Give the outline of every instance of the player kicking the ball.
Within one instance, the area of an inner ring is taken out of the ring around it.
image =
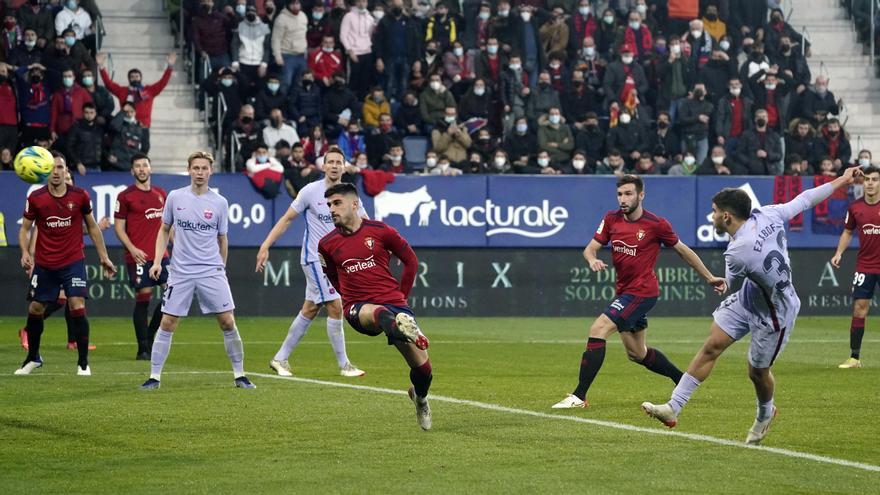
[[[324,155],[323,170],[326,176],[321,180],[315,181],[302,188],[291,205],[264,240],[257,255],[256,271],[261,272],[268,260],[269,249],[283,234],[297,216],[304,215],[306,224],[301,251],[301,263],[306,282],[305,296],[301,310],[290,326],[286,338],[269,364],[280,376],[292,376],[288,359],[306,332],[323,305],[327,310],[327,334],[334,352],[342,376],[351,377],[361,376],[365,373],[350,362],[347,356],[342,318],[342,306],[338,293],[321,270],[318,261],[317,245],[319,240],[333,230],[333,222],[324,194],[328,188],[340,183],[345,168],[345,158],[340,149],[333,147]],[[358,212],[359,217],[367,217],[366,211],[361,207]]]
[[[844,369],[861,368],[860,353],[866,319],[875,287],[880,281],[880,232],[877,227],[880,223],[880,169],[872,166],[861,170],[864,177],[864,197],[850,205],[847,211],[844,230],[841,235],[836,252],[830,261],[834,267],[839,268],[842,255],[849,245],[852,238],[853,230],[858,229],[859,243],[852,291],[853,309],[850,331],[850,357],[837,367]]]
[[[55,165],[46,186],[33,192],[28,196],[21,228],[19,232],[19,244],[22,250],[21,265],[26,271],[33,269],[31,281],[32,293],[26,329],[28,340],[28,354],[20,369],[15,371],[15,375],[27,375],[44,364],[39,352],[44,323],[44,313],[48,304],[57,300],[61,289],[66,293],[70,314],[70,322],[76,339],[78,355],[77,374],[86,376],[91,375],[88,359],[89,343],[89,323],[86,317],[85,302],[88,292],[84,258],[83,223],[98,252],[100,263],[109,279],[117,272],[109,258],[99,226],[93,217],[89,195],[85,190],[66,183],[67,165],[62,154],[53,150]],[[39,229],[33,259],[29,251],[29,236],[34,225]]]
[[[712,207],[713,223],[718,234],[729,234],[730,240],[725,255],[727,284],[732,287],[739,281],[743,281],[739,291],[729,296],[714,312],[710,334],[673,391],[668,403],[657,405],[647,402],[642,404],[643,411],[670,427],[676,426],[678,416],[699,385],[706,380],[720,355],[731,345],[751,332],[748,360],[748,371],[755,388],[757,399],[756,418],[746,437],[746,443],[757,444],[764,439],[777,412],[774,402],[775,381],[770,368],[790,338],[801,303],[793,284],[784,225],[792,218],[825,200],[837,189],[849,185],[860,172],[858,168],[847,168],[842,176],[829,183],[805,191],[788,203],[752,209],[750,197],[740,189],[725,189],[714,195]]]
[[[226,351],[232,365],[235,387],[251,389],[256,388],[244,374],[243,345],[233,316],[234,304],[225,269],[228,252],[228,202],[223,196],[209,189],[208,182],[213,170],[213,155],[198,150],[187,158],[191,185],[171,192],[166,199],[162,219],[162,225],[157,235],[153,253],[161,255],[166,252],[170,231],[173,226],[175,234],[175,244],[170,266],[167,288],[164,292],[162,308],[163,316],[152,346],[150,378],[140,386],[142,390],[159,389],[161,373],[170,351],[172,337],[181,316],[187,316],[194,293],[198,298],[202,314],[215,313],[223,334]],[[165,268],[160,264],[153,263],[148,276],[157,281]]]
[[[659,295],[659,286],[654,269],[661,245],[671,247],[709,283],[716,287],[717,292],[725,291],[724,280],[712,275],[693,250],[680,241],[668,221],[645,210],[642,205],[645,196],[643,179],[635,175],[624,175],[617,182],[617,196],[620,209],[606,214],[593,239],[584,250],[584,256],[593,272],[606,269],[607,265],[596,257],[601,246],[611,243],[613,264],[617,274],[616,285],[616,298],[591,326],[585,352],[582,356],[578,384],[574,391],[552,407],[556,409],[588,407],[586,395],[604,361],[607,338],[615,332],[619,334],[630,360],[642,365],[652,372],[668,377],[676,384],[683,374],[661,351],[646,346],[647,313],[654,307]]]
[[[318,245],[319,259],[329,280],[341,293],[345,316],[351,326],[359,332],[371,336],[385,334],[390,345],[394,345],[403,356],[410,368],[410,382],[409,396],[415,404],[417,420],[422,429],[429,430],[432,425],[431,411],[426,397],[432,380],[432,369],[427,352],[428,340],[421,332],[406,301],[414,282],[418,266],[418,260],[413,250],[397,231],[381,222],[363,219],[359,214],[360,204],[356,188],[352,184],[340,183],[327,189],[325,194],[336,229],[321,239]],[[390,254],[395,255],[404,265],[400,283],[393,277],[389,269]]]

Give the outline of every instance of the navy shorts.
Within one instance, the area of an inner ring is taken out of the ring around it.
[[[36,265],[32,273],[29,300],[49,303],[57,300],[61,289],[63,288],[67,297],[88,297],[87,279],[84,260],[80,260],[58,269],[52,270]]]
[[[368,304],[374,304],[385,307],[395,315],[404,313],[414,317],[414,314],[409,306],[398,306],[387,304],[382,304],[366,302],[360,302],[352,305],[346,313],[346,319],[353,329],[360,333],[370,336],[377,336],[384,333],[382,329],[378,328],[372,330],[362,327],[358,316],[362,307]],[[388,344],[391,345],[394,343],[389,337]]]
[[[129,278],[130,286],[136,290],[167,284],[168,274],[168,266],[170,263],[170,258],[163,258],[161,262],[162,270],[158,280],[153,280],[149,275],[149,271],[153,265],[153,261],[147,261],[141,265],[130,263],[126,265]]]
[[[626,331],[633,332],[643,331],[648,325],[647,314],[657,302],[657,297],[642,297],[629,294],[622,294],[617,297],[606,309],[603,313],[617,325],[618,331],[622,332]]]
[[[876,273],[855,272],[853,281],[852,296],[853,300],[862,299],[872,299],[875,287],[880,283],[880,274]]]

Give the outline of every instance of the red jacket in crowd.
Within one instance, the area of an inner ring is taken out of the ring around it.
[[[0,83],[0,125],[18,126],[18,120],[15,90],[11,84],[7,82],[8,83]]]
[[[343,68],[342,63],[342,54],[337,50],[327,53],[318,48],[309,55],[308,62],[308,66],[313,72],[317,81],[327,78],[332,78],[335,73]]]
[[[71,88],[66,88],[56,91],[52,96],[50,112],[50,131],[54,133],[62,135],[66,134],[75,122],[83,117],[83,104],[94,102],[89,92],[79,85],[74,84]]]
[[[151,118],[153,99],[160,94],[168,83],[172,74],[173,68],[168,66],[159,81],[153,84],[147,85],[140,89],[136,89],[126,86],[119,85],[114,82],[104,68],[100,68],[100,73],[105,86],[119,101],[120,106],[129,101],[134,103],[138,122],[144,127],[150,128],[151,122]]]

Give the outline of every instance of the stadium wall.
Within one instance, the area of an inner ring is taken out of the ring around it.
[[[417,252],[421,264],[409,303],[418,314],[424,316],[552,316],[593,317],[603,310],[614,295],[614,273],[612,269],[594,274],[584,265],[579,249],[421,248]],[[275,249],[263,274],[254,273],[256,248],[232,248],[227,269],[239,316],[291,316],[299,309],[305,291],[298,249]],[[839,315],[849,313],[851,278],[856,256],[845,256],[842,268],[834,270],[828,262],[834,250],[792,250],[792,273],[802,301],[802,315]],[[709,316],[720,300],[692,269],[670,250],[663,250],[659,258],[657,272],[661,288],[660,301],[651,313],[656,316]],[[111,280],[103,278],[94,251],[89,251],[87,258],[90,300],[88,304],[90,315],[130,316],[133,305],[133,294],[124,268]],[[0,315],[24,316],[28,279],[19,267],[19,249],[7,248],[0,251]],[[705,249],[699,253],[712,271],[723,274],[723,250]],[[122,263],[122,249],[112,248],[111,258]],[[190,315],[200,314],[194,305]]]
[[[362,196],[367,210],[373,218],[380,219],[397,228],[416,247],[478,248],[495,247],[520,248],[581,248],[588,242],[606,211],[616,209],[614,176],[533,176],[474,175],[455,177],[400,176],[376,197]],[[684,242],[696,248],[721,248],[727,240],[714,234],[709,217],[712,196],[723,187],[737,187],[745,189],[757,204],[767,204],[814,185],[812,176],[793,183],[769,177],[650,177],[646,179],[646,207],[669,220]],[[256,247],[262,242],[274,223],[289,207],[291,198],[284,192],[272,201],[258,194],[244,175],[218,174],[211,179],[212,186],[229,199],[230,207],[230,246],[235,247]],[[832,248],[836,245],[848,203],[859,191],[855,188],[807,213],[789,229],[789,245],[794,248]],[[77,178],[78,184],[91,193],[96,217],[112,217],[116,196],[132,182],[131,175],[123,173],[99,173]],[[5,220],[2,226],[9,244],[16,245],[18,224],[30,186],[21,181],[10,171],[0,174],[0,212]],[[301,244],[304,224],[298,219],[279,241],[279,246],[296,247]],[[189,178],[184,175],[156,175],[153,182],[169,190],[187,185]],[[112,230],[104,231],[108,246],[120,246]]]

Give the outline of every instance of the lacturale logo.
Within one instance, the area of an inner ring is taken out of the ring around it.
[[[484,204],[469,206],[450,204],[445,198],[438,202],[429,194],[427,186],[423,186],[413,191],[401,193],[384,191],[374,197],[374,219],[381,221],[391,215],[400,215],[407,227],[411,226],[413,216],[418,212],[418,226],[425,227],[430,226],[432,218],[439,216],[440,224],[451,227],[488,227],[486,235],[510,234],[533,238],[544,238],[553,236],[564,227],[569,217],[567,209],[561,206],[551,206],[549,200],[542,200],[541,205],[497,205],[490,199],[486,199]],[[439,215],[432,215],[435,210]]]

